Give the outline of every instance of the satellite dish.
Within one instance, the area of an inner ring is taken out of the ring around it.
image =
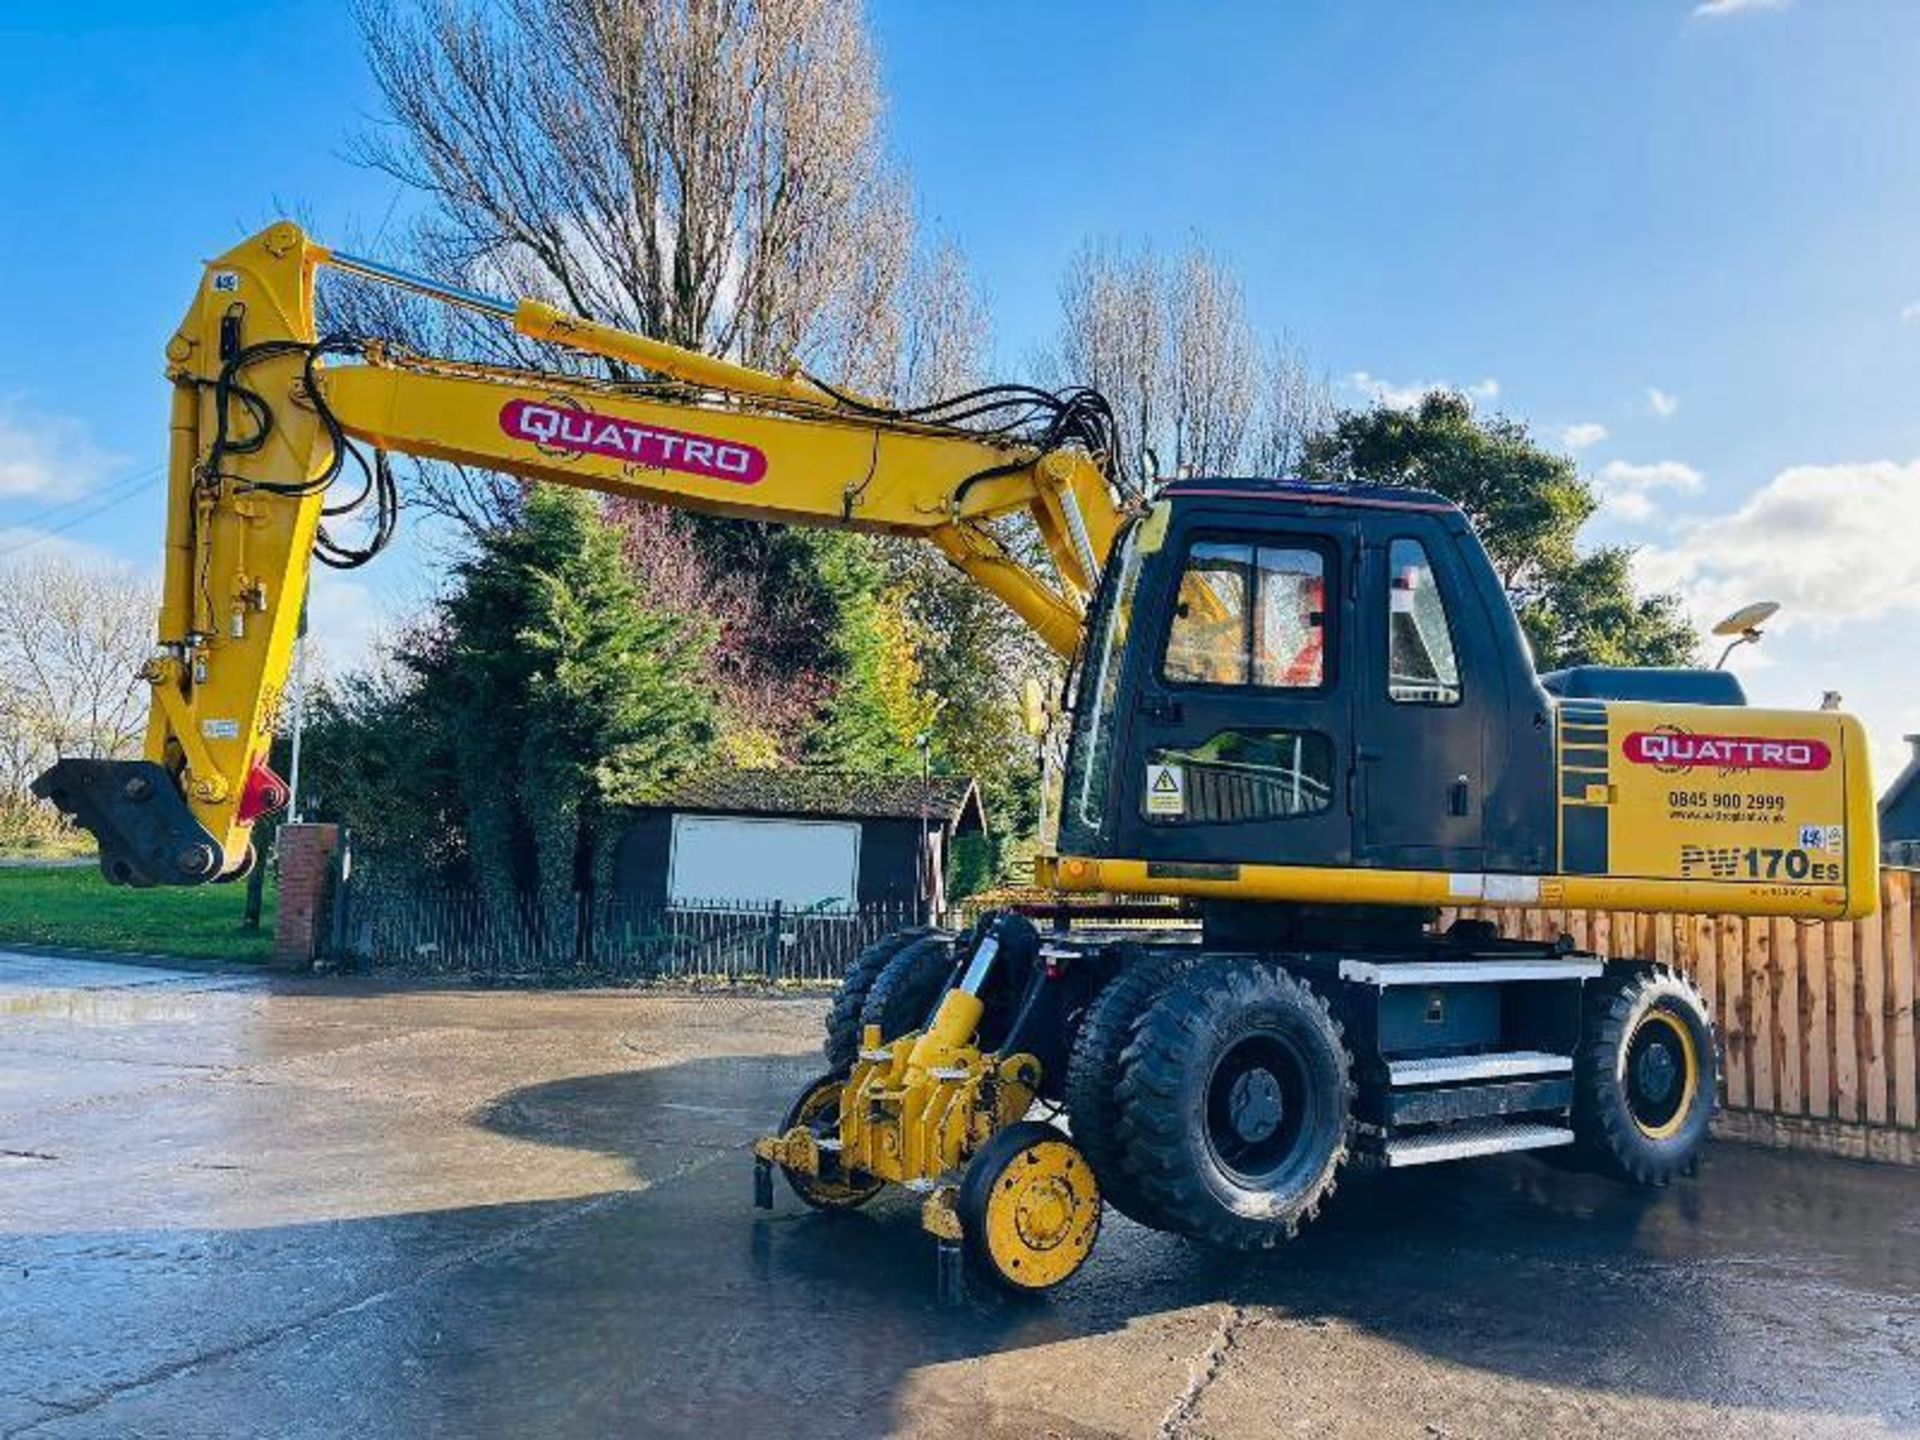
[[[1712,632],[1715,636],[1726,637],[1747,635],[1769,620],[1780,608],[1780,603],[1771,601],[1758,601],[1742,607],[1714,626]]]

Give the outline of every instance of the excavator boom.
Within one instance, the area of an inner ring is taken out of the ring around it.
[[[1021,387],[992,387],[966,406],[901,411],[839,391],[796,370],[776,375],[672,346],[531,302],[495,299],[329,250],[282,222],[210,262],[188,314],[166,348],[172,396],[164,583],[155,656],[141,672],[153,695],[142,760],[61,759],[35,786],[99,839],[103,872],[114,882],[194,884],[245,873],[252,822],[287,798],[265,762],[289,669],[310,557],[356,565],[384,542],[395,506],[385,455],[398,452],[720,515],[924,539],[1021,616],[1052,649],[1069,655],[1126,507],[1110,481],[1103,403],[1086,391],[1058,397]],[[317,336],[314,281],[322,265],[493,315],[526,337],[599,358],[603,378],[418,357],[382,339]],[[374,545],[357,551],[327,537],[336,480],[358,466],[382,513]],[[992,522],[1027,516],[1051,559],[1050,574],[1030,567],[1004,545]],[[1011,415],[1039,423],[967,429],[966,418]],[[378,452],[371,465],[353,446]]]

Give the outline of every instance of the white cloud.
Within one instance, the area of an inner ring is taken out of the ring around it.
[[[1464,386],[1444,382],[1417,381],[1399,386],[1364,371],[1355,371],[1347,378],[1346,385],[1376,402],[1398,411],[1416,408],[1426,395],[1435,391],[1449,391],[1462,394],[1476,402],[1489,403],[1498,398],[1501,386],[1492,376]]]
[[[1786,9],[1792,0],[1701,0],[1691,12],[1695,18],[1715,19],[1731,17],[1739,14]]]
[[[125,463],[121,459],[91,442],[82,423],[67,417],[36,414],[17,404],[0,402],[0,501],[16,499],[58,500],[85,493]]]
[[[1656,387],[1649,387],[1647,391],[1648,402],[1653,414],[1664,419],[1671,416],[1679,409],[1679,401],[1677,397]]]
[[[1603,504],[1612,515],[1623,521],[1641,522],[1653,518],[1659,507],[1652,491],[1673,490],[1689,493],[1699,490],[1704,478],[1698,470],[1681,462],[1667,460],[1644,464],[1613,461],[1601,467],[1595,476]]]
[[[1915,301],[1904,306],[1899,313],[1901,321],[1905,323],[1920,323],[1920,301]]]
[[[1607,427],[1596,422],[1581,422],[1562,426],[1559,431],[1560,442],[1567,450],[1575,452],[1586,449],[1605,440],[1608,435]]]
[[[1782,471],[1731,514],[1688,522],[1674,545],[1645,547],[1637,555],[1637,573],[1650,588],[1679,590],[1696,617],[1708,624],[1753,599],[1774,599],[1784,604],[1780,623],[1825,629],[1900,613],[1920,613],[1920,549],[1906,540],[1920,533],[1920,462],[1878,462],[1795,467]]]
[[[1608,462],[1598,473],[1604,485],[1616,487],[1638,489],[1671,488],[1692,492],[1699,489],[1704,478],[1696,468],[1677,461],[1668,460],[1644,464],[1635,464],[1619,461]]]

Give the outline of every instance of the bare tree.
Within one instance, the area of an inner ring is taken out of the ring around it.
[[[1325,372],[1314,370],[1302,346],[1284,333],[1268,345],[1262,369],[1260,403],[1256,410],[1251,440],[1252,464],[1259,475],[1281,478],[1297,477],[1301,469],[1308,440],[1332,427],[1337,411],[1332,384]]]
[[[1329,425],[1335,412],[1329,383],[1311,370],[1302,350],[1284,335],[1262,349],[1248,318],[1242,284],[1230,267],[1195,236],[1170,269],[1146,245],[1130,251],[1105,240],[1089,242],[1076,254],[1060,287],[1061,319],[1054,345],[1042,360],[1054,384],[1085,383],[1105,392],[1121,422],[1129,449],[1145,452],[1147,465],[1164,474],[1229,474],[1250,465],[1262,474],[1283,475],[1296,472],[1306,439]]]
[[[1060,287],[1061,325],[1047,365],[1054,383],[1089,385],[1106,395],[1120,423],[1127,463],[1153,464],[1141,458],[1151,449],[1157,456],[1166,438],[1164,410],[1168,388],[1168,322],[1164,281],[1158,258],[1149,246],[1128,251],[1109,241],[1086,241],[1071,262]]]
[[[984,384],[992,328],[990,317],[976,290],[963,255],[955,243],[946,239],[914,258],[900,300],[900,335],[889,393],[904,405],[925,404]]]
[[[157,598],[149,581],[125,567],[85,565],[59,557],[29,557],[0,566],[0,790],[21,791],[39,771],[61,755],[123,757],[137,751],[146,718],[146,688],[136,674],[152,649]]]
[[[1171,352],[1169,359],[1175,473],[1230,474],[1240,467],[1259,386],[1259,356],[1245,312],[1244,295],[1239,281],[1196,237],[1182,255],[1168,288]]]
[[[885,161],[880,126],[883,103],[861,8],[838,0],[356,0],[366,51],[392,121],[361,144],[360,156],[428,199],[411,243],[424,267],[480,287],[523,294],[688,347],[764,366],[800,359],[858,386],[890,373],[899,336],[895,297],[906,276],[914,227],[906,187]],[[515,488],[434,472],[423,475],[418,500],[465,523],[486,522],[514,502]],[[448,329],[425,338],[495,359],[524,362],[533,352],[498,327],[460,317],[433,317]],[[422,318],[400,306],[377,318],[401,328]]]

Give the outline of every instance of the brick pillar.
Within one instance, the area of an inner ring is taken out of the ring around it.
[[[290,823],[281,825],[278,835],[279,878],[273,958],[274,968],[306,970],[313,962],[328,928],[330,884],[334,861],[340,845],[340,826],[332,823]]]

